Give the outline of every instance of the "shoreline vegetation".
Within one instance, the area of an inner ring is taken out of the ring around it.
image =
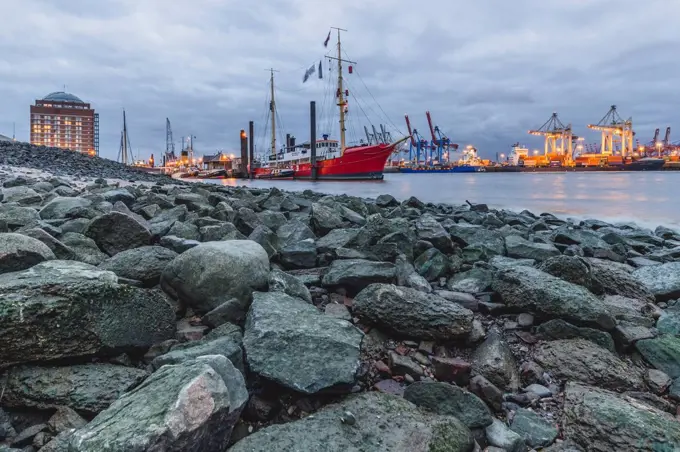
[[[661,226],[653,230],[589,219],[573,223],[550,214],[491,209],[484,204],[427,204],[413,197],[400,201],[387,194],[373,199],[183,182],[135,171],[113,162],[16,143],[0,143],[0,339],[0,452],[199,451],[474,451],[668,451],[680,449],[680,301],[680,232]]]

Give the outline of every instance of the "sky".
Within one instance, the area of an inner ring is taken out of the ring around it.
[[[349,95],[350,141],[363,138],[363,126],[384,124],[395,139],[406,134],[405,113],[422,134],[428,137],[425,111],[430,111],[435,124],[456,143],[475,145],[483,157],[508,152],[515,141],[533,148],[543,147],[540,138],[530,137],[526,131],[540,127],[554,111],[590,144],[600,137],[585,127],[600,120],[615,103],[622,118],[632,117],[637,139],[642,143],[650,141],[656,128],[672,127],[680,140],[678,73],[680,62],[675,53],[680,43],[680,1],[674,0],[512,0],[422,0],[418,2],[403,0],[262,0],[249,2],[225,0],[0,0],[3,29],[0,41],[0,134],[11,136],[15,125],[17,139],[29,140],[29,105],[51,92],[65,90],[92,104],[100,116],[100,155],[116,160],[125,108],[131,145],[136,158],[160,157],[166,146],[166,118],[170,118],[177,150],[183,137],[193,136],[196,153],[204,154],[239,149],[239,131],[255,120],[255,144],[259,153],[269,147],[266,117],[270,75],[265,69],[276,68],[277,137],[290,132],[301,142],[309,138],[309,101],[316,101],[320,132],[338,138],[337,117],[330,116],[334,82],[326,55],[334,55],[338,36],[332,35],[328,48],[322,46],[331,26],[345,28],[342,37],[343,58],[354,62],[352,75],[343,67]],[[304,84],[302,80],[305,69],[322,61],[323,80],[314,75]]]

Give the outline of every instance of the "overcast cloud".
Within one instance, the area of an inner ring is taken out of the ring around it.
[[[330,104],[324,97],[325,82],[314,78],[302,85],[304,69],[324,57],[323,41],[331,25],[346,28],[342,43],[348,58],[358,62],[355,74],[346,76],[353,96],[349,104],[356,138],[368,120],[389,125],[394,136],[406,131],[403,115],[408,112],[416,128],[426,131],[425,111],[430,109],[435,123],[457,143],[477,145],[484,156],[507,151],[516,140],[537,148],[541,142],[526,135],[527,129],[539,127],[555,111],[591,143],[599,137],[586,133],[586,124],[597,122],[614,103],[623,117],[632,116],[639,141],[648,142],[656,127],[672,126],[680,139],[677,47],[680,43],[680,2],[673,0],[510,0],[421,0],[257,0],[0,0],[3,33],[0,39],[0,134],[11,136],[14,121],[18,139],[29,140],[29,106],[36,99],[64,88],[92,105],[100,114],[101,156],[117,158],[123,107],[127,113],[131,144],[136,154],[146,159],[153,152],[158,159],[165,147],[165,117],[171,118],[177,147],[182,136],[196,135],[195,147],[200,153],[237,149],[239,129],[256,120],[256,144],[261,151],[265,146],[263,123],[268,91],[268,67],[277,68],[277,103],[284,128],[302,141],[308,139],[308,101],[317,100],[320,128],[337,135],[335,122],[324,117]]]

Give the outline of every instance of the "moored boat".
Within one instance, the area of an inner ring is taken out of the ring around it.
[[[650,171],[661,170],[665,164],[665,160],[663,158],[651,157],[644,157],[625,164],[622,167],[623,170],[634,171]]]
[[[313,144],[309,143],[291,147],[289,142],[280,152],[276,152],[276,120],[274,94],[274,74],[272,70],[270,83],[271,95],[270,109],[271,117],[271,153],[265,161],[254,162],[252,169],[255,178],[279,178],[333,180],[382,180],[385,164],[397,146],[404,142],[408,137],[389,143],[373,143],[348,146],[346,142],[346,131],[345,116],[348,112],[347,92],[343,86],[343,74],[342,63],[347,61],[342,58],[340,35],[340,29],[336,29],[338,33],[337,56],[338,74],[337,89],[335,95],[339,109],[339,124],[340,140],[331,140],[327,134]],[[312,162],[312,145],[315,152],[315,163]],[[349,73],[353,71],[349,66]]]

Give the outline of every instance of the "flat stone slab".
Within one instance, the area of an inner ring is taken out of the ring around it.
[[[360,346],[364,334],[350,323],[321,313],[317,308],[303,300],[280,292],[254,292],[253,301],[247,316],[243,341],[250,370],[266,378],[303,393],[313,393],[330,388],[347,389],[353,385],[359,365]]]

